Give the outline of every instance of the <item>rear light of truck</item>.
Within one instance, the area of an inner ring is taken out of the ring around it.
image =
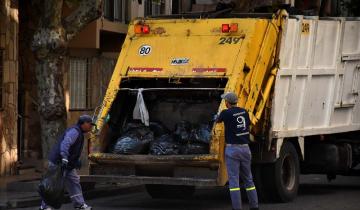
[[[150,27],[151,26],[147,25],[138,24],[134,26],[134,30],[135,34],[149,34],[150,32]]]
[[[230,25],[228,24],[222,24],[222,33],[228,33],[230,30]]]
[[[238,30],[238,25],[237,23],[233,23],[231,24],[222,24],[222,33],[237,32]]]

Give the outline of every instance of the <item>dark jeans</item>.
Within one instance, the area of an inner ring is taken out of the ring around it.
[[[251,169],[251,153],[250,149],[248,145],[232,145],[230,146],[226,146],[225,153],[225,160],[226,162],[229,181],[229,187],[232,203],[233,209],[241,209],[242,205],[240,187],[245,188],[248,197],[250,208],[258,208],[258,198],[256,189],[253,181]],[[241,186],[240,185],[240,180],[242,181]]]

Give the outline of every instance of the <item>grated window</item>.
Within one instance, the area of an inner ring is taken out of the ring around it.
[[[70,61],[69,83],[70,101],[70,109],[76,110],[89,109],[91,108],[91,90],[89,84],[90,73],[89,68],[89,63],[88,59],[78,58],[71,58]]]

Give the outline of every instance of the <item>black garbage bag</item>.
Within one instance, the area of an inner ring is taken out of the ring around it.
[[[145,151],[147,146],[147,142],[141,140],[135,137],[125,136],[121,136],[117,141],[114,146],[113,153],[120,154],[141,154]]]
[[[128,131],[142,127],[145,127],[143,123],[135,121],[130,121],[132,122],[127,123],[124,127],[123,131],[125,132],[129,132]]]
[[[200,143],[189,143],[185,145],[181,148],[181,154],[208,154],[209,152],[209,146],[208,144]]]
[[[148,143],[154,140],[154,133],[149,129],[151,128],[143,126],[141,127],[133,128],[127,131],[123,136],[127,136]]]
[[[150,128],[143,125],[140,125],[135,123],[131,123],[131,125],[126,125],[127,129],[127,130],[121,137],[116,140],[114,145],[113,148],[113,153],[122,154],[142,154],[147,153],[147,151],[149,147],[149,143],[154,140],[154,134],[150,129]]]
[[[54,167],[48,170],[41,180],[38,186],[38,192],[41,197],[45,202],[48,205],[56,209],[60,208],[63,202],[64,190],[64,174],[60,166],[54,166]]]
[[[150,123],[149,127],[151,131],[153,131],[155,137],[160,137],[164,135],[169,133],[169,130],[164,126],[160,123],[158,122],[150,122]]]
[[[181,121],[181,122],[176,124],[175,129],[174,136],[176,140],[182,143],[185,143],[189,141],[191,137],[191,129],[192,127],[190,123],[186,121]]]
[[[192,130],[191,135],[191,140],[197,142],[199,142],[209,144],[211,139],[211,130],[209,125],[206,124],[202,124]]]
[[[149,153],[153,155],[178,155],[180,151],[180,145],[176,142],[173,139],[170,135],[166,134],[158,138],[150,144],[150,149]]]

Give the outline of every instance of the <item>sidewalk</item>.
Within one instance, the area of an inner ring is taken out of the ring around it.
[[[1,177],[0,182],[0,210],[7,209],[20,208],[38,206],[40,203],[40,198],[37,192],[37,186],[39,182],[41,175],[40,173],[33,173],[35,174],[20,175],[5,177]],[[86,200],[102,197],[136,192],[142,189],[142,186],[136,185],[114,183],[112,184],[97,183],[94,188],[89,187],[89,189],[84,189],[88,187],[86,185],[83,190],[84,196]],[[69,198],[65,195],[65,202],[70,202]]]

